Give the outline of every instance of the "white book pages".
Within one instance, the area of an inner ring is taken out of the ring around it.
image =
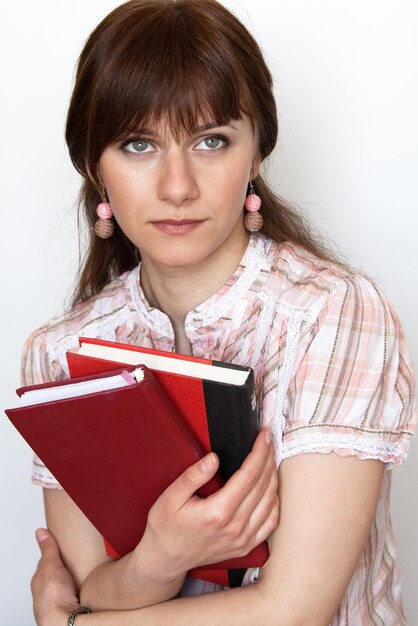
[[[133,373],[125,372],[116,375],[103,377],[69,384],[58,385],[41,389],[34,389],[23,393],[20,398],[20,406],[27,406],[90,394],[102,391],[120,388],[129,385],[135,384],[143,379],[143,373],[141,369],[136,369]]]
[[[228,384],[241,386],[245,383],[248,377],[248,371],[225,367],[220,367],[188,360],[162,356],[157,354],[151,354],[138,351],[134,351],[97,344],[82,343],[80,347],[71,351],[79,354],[122,363],[134,365],[144,365],[151,369],[179,374],[181,375],[199,378],[210,381],[221,382]]]

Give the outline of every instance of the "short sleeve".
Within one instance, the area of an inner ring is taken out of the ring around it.
[[[46,382],[50,382],[64,378],[65,374],[58,360],[54,360],[49,357],[47,346],[47,327],[45,326],[32,333],[25,342],[22,353],[21,366],[21,382],[22,386],[40,384]],[[32,482],[46,488],[61,488],[58,482],[38,457],[34,455],[32,467]]]
[[[365,459],[378,459],[392,466],[402,463],[406,456],[416,423],[415,383],[412,364],[400,323],[391,306],[373,283],[364,277],[355,275],[341,280],[337,287],[330,293],[316,320],[306,334],[300,338],[289,386],[283,408],[282,459],[306,452],[333,452],[345,456],[353,455]]]

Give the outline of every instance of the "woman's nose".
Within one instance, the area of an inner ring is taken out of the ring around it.
[[[159,198],[177,207],[178,207],[197,197],[199,192],[189,155],[183,151],[180,146],[176,145],[173,149],[167,150],[160,164],[161,170],[160,170],[157,193]]]

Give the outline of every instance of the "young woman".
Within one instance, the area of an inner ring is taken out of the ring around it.
[[[162,495],[151,510],[145,535],[134,551],[118,561],[106,558],[102,539],[37,458],[33,479],[44,487],[47,527],[36,534],[43,554],[32,584],[36,619],[41,626],[78,625],[205,624],[270,625],[392,625],[405,623],[389,510],[390,468],[404,460],[414,428],[414,384],[410,360],[397,317],[375,284],[340,264],[315,241],[301,219],[272,193],[260,175],[260,167],[277,142],[277,119],[270,75],[257,44],[238,20],[214,0],[131,0],[111,13],[92,33],[80,57],[76,82],[68,115],[66,137],[72,161],[83,178],[81,201],[89,229],[89,243],[70,312],[33,332],[26,345],[23,360],[23,383],[28,384],[66,377],[65,353],[86,335],[253,366],[263,428],[243,466],[218,493],[202,501],[193,493],[215,473],[219,461],[211,454],[185,472]],[[184,577],[195,566],[246,553],[264,538],[269,538],[270,559],[261,571],[247,570],[242,588],[224,590]],[[93,612],[77,612],[81,603]]]

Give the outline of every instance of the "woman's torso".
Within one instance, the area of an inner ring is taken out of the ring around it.
[[[340,320],[337,331],[327,317],[328,304],[344,286],[348,294],[359,291],[373,300],[375,287],[368,281],[341,268],[329,266],[289,244],[279,245],[264,236],[253,235],[243,259],[234,274],[222,289],[187,315],[184,329],[193,355],[250,366],[254,369],[262,424],[271,424],[275,438],[277,462],[289,456],[310,451],[327,452],[379,459],[395,465],[403,460],[412,431],[413,413],[412,408],[394,406],[392,412],[396,414],[396,427],[391,423],[391,441],[383,441],[383,434],[389,426],[379,423],[377,406],[372,424],[363,419],[361,424],[344,421],[349,411],[337,412],[330,401],[324,408],[324,397],[298,392],[299,378],[306,383],[305,364],[307,354],[321,335],[324,324],[341,336],[350,324]],[[80,335],[174,351],[174,332],[168,316],[148,304],[139,283],[139,267],[107,286],[101,294],[80,305],[63,317],[57,318],[31,335],[23,362],[23,383],[29,384],[67,376],[65,353],[76,345]],[[386,470],[374,523],[360,560],[337,613],[332,621],[332,626],[367,624],[385,626],[405,623],[402,613],[396,551],[389,514],[390,472]],[[33,478],[45,486],[54,486],[54,479],[37,460]],[[187,593],[212,591],[212,587],[198,581],[187,584]],[[412,388],[411,370],[396,374],[403,389]],[[392,323],[401,334],[397,321],[384,300],[385,310],[392,315]],[[303,411],[314,404],[317,411],[308,417]],[[247,582],[256,577],[256,572],[248,572]],[[339,349],[349,350],[345,344]]]

